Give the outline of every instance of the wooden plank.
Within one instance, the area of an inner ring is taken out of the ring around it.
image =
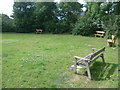
[[[96,31],[96,33],[104,34],[106,32],[102,31]]]
[[[102,34],[95,34],[95,36],[105,36]]]

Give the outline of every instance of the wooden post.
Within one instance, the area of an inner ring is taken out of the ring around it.
[[[90,70],[88,62],[86,67],[87,69],[88,76],[91,80],[91,75]]]
[[[94,53],[95,48],[92,48],[92,53]]]
[[[105,63],[104,56],[104,54],[101,55],[102,61],[104,63]]]
[[[77,59],[75,59],[74,62],[74,72],[77,73]]]

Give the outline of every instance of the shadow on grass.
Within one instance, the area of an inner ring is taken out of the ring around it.
[[[102,62],[94,62],[92,66],[90,67],[92,78],[92,80],[98,81],[103,80],[107,80],[111,78],[111,77],[114,73],[118,66],[118,64],[108,63],[103,64]]]

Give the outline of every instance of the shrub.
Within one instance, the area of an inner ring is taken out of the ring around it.
[[[14,28],[15,30],[15,28],[13,19],[9,18],[10,17],[5,14],[2,14],[1,13],[0,18],[2,18],[2,32],[15,32]]]
[[[74,28],[72,32],[73,35],[80,35],[87,36],[92,34],[95,33],[95,32],[97,29],[96,23],[95,25],[94,22],[92,19],[93,18],[89,18],[91,17],[84,15],[86,16],[81,16],[78,20],[78,22],[76,23]]]
[[[110,19],[104,23],[106,23],[105,29],[107,38],[111,38],[111,35],[114,35],[119,36],[120,35],[119,30],[120,32],[120,26],[119,28],[120,22],[120,15],[110,15]]]

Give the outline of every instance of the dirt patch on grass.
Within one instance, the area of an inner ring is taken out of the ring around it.
[[[89,81],[89,80],[86,76],[78,74],[71,74],[71,76],[69,77],[71,77],[69,81],[72,82],[83,81],[87,80],[85,81]]]

